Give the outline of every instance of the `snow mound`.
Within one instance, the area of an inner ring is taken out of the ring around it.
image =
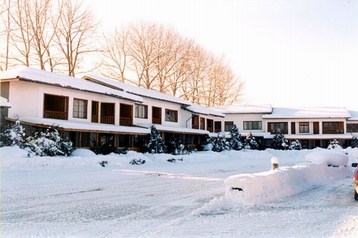
[[[71,156],[84,157],[96,156],[96,155],[93,151],[86,149],[77,148],[77,150],[76,148],[73,152],[72,150]]]
[[[3,159],[4,158],[13,158],[11,159],[19,158],[23,158],[28,156],[28,152],[26,150],[22,149],[17,146],[9,146],[7,147],[1,147],[0,149],[0,153]]]
[[[348,157],[343,151],[337,150],[325,150],[321,149],[323,150],[318,150],[307,154],[305,158],[308,163],[319,164],[324,164],[330,166],[339,166],[344,165],[342,166],[347,166],[349,158]]]

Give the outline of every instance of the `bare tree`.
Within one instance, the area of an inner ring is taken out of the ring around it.
[[[95,40],[95,35],[98,24],[99,23],[95,21],[94,16],[89,8],[83,9],[82,5],[82,1],[72,0],[60,0],[58,8],[59,16],[59,21],[55,33],[57,46],[66,60],[67,70],[66,70],[69,76],[75,76],[75,71],[83,60],[82,55],[98,51],[99,49],[93,48]]]
[[[13,56],[7,58],[13,60],[15,65],[19,64],[21,65],[30,66],[31,58],[31,44],[33,37],[31,29],[29,23],[29,16],[23,10],[26,6],[26,0],[16,0],[13,5],[9,6],[10,17],[8,22],[9,26],[11,26],[9,38],[9,44],[11,44],[11,48],[13,48],[12,53]]]
[[[48,64],[51,72],[53,71],[56,64],[54,58],[50,52],[50,48],[52,45],[55,31],[56,27],[51,26],[51,22],[55,22],[58,21],[58,17],[55,15],[54,19],[52,19],[51,6],[52,3],[51,0],[29,0],[25,2],[23,10],[28,18],[29,28],[33,37],[31,45],[36,55],[37,56],[33,58],[38,62],[37,64],[42,70],[46,70],[46,65]]]
[[[1,13],[2,19],[2,23],[4,27],[2,28],[1,33],[2,48],[1,51],[1,60],[0,69],[1,71],[10,69],[9,68],[9,55],[10,43],[11,25],[10,21],[11,17],[10,8],[10,0],[3,0],[2,3]]]
[[[160,25],[154,23],[140,22],[117,30],[105,37],[106,43],[103,47],[105,49],[101,63],[101,71],[104,76],[115,79],[142,87],[155,90],[175,96],[180,97],[184,99],[201,105],[210,106],[239,102],[242,93],[243,83],[236,77],[226,61],[224,56],[217,57],[205,50],[193,40],[184,38],[171,27]]]
[[[128,29],[124,28],[118,28],[112,33],[104,34],[102,38],[106,40],[102,44],[103,52],[100,56],[100,62],[98,62],[98,67],[99,71],[103,76],[116,79],[124,83],[126,79],[126,73],[128,70],[128,59],[129,61],[128,54]]]

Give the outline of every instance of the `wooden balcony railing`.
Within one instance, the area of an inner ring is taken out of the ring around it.
[[[152,118],[152,123],[155,124],[161,124],[161,119],[159,118]]]
[[[100,122],[106,124],[114,124],[114,116],[101,116],[101,118]]]
[[[57,111],[45,110],[44,109],[43,117],[46,118],[59,119],[63,120],[67,120],[68,118],[68,116],[66,112]]]
[[[132,118],[128,117],[120,117],[120,125],[127,126],[131,126],[132,124]]]
[[[91,118],[91,122],[96,123],[98,123],[98,115],[92,115]]]

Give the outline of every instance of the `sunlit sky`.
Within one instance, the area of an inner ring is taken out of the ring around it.
[[[229,62],[233,70],[245,83],[245,104],[269,103],[276,107],[325,106],[341,106],[351,109],[358,110],[358,0],[345,1],[341,0],[332,1],[328,0],[316,1],[293,0],[281,1],[266,0],[260,1],[246,0],[84,0],[85,3],[91,6],[104,31],[119,26],[124,26],[131,22],[137,22],[141,20],[167,24],[173,27],[184,36],[192,38],[207,50],[218,55],[224,54]]]

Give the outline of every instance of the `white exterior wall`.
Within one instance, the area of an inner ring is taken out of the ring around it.
[[[147,119],[141,118],[134,118],[134,124],[148,123],[152,124],[152,118],[153,112],[152,107],[156,107],[161,108],[161,125],[177,127],[186,127],[186,120],[190,118],[191,117],[191,113],[186,110],[182,109],[180,104],[165,101],[148,98],[143,97],[143,102],[142,104],[147,106],[148,108],[148,117]],[[170,110],[177,111],[178,115],[178,121],[176,122],[166,121],[165,114],[166,109]],[[188,122],[188,128],[191,128],[189,124]]]
[[[9,102],[11,102],[13,106],[9,110],[9,117],[16,115],[20,117],[36,117],[43,118],[44,96],[46,94],[68,97],[69,98],[68,115],[68,121],[91,122],[92,107],[91,109],[92,101],[97,101],[101,103],[115,103],[115,120],[114,118],[115,125],[119,125],[119,117],[120,119],[119,111],[121,103],[131,105],[133,106],[133,119],[134,117],[134,102],[129,100],[121,99],[105,95],[70,89],[35,83],[31,83],[20,81],[10,82],[10,87]],[[73,99],[80,99],[87,100],[87,119],[73,118]]]
[[[20,118],[25,116],[38,117],[42,116],[43,101],[39,92],[39,85],[35,83],[28,83],[20,81],[11,81],[9,88],[9,102],[13,105],[9,109],[8,117],[12,118],[17,116]]]

